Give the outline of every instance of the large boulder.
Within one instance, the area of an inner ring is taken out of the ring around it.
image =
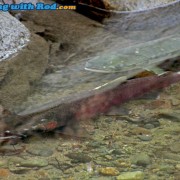
[[[1,23],[0,30],[0,104],[8,108],[10,108],[14,105],[22,102],[32,90],[33,84],[41,78],[47,67],[48,62],[48,58],[49,46],[47,42],[44,39],[37,35],[31,35],[28,29],[19,21],[8,13],[0,12],[0,25]]]
[[[1,23],[0,30],[0,61],[1,61],[7,58],[15,53],[19,50],[26,45],[29,39],[30,34],[27,28],[15,18],[10,15],[9,13],[5,12],[0,12],[0,25]]]

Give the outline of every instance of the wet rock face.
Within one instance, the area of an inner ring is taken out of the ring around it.
[[[0,12],[0,25],[1,23],[0,30],[0,61],[1,61],[7,58],[15,53],[27,44],[29,40],[30,34],[27,28],[22,24],[15,18],[10,15],[9,13],[5,12]]]
[[[14,57],[7,61],[1,62],[0,63],[3,67],[0,66],[2,70],[3,77],[1,77],[0,88],[0,101],[2,105],[9,109],[10,107],[10,110],[12,106],[21,102],[26,98],[28,94],[32,89],[34,83],[40,79],[45,71],[46,67],[48,63],[48,55],[49,47],[46,41],[42,38],[36,35],[32,35],[30,39],[30,41],[27,46],[23,49]],[[5,68],[6,66],[6,71],[4,70]]]
[[[28,93],[32,90],[32,85],[41,78],[42,75],[45,71],[48,61],[48,56],[49,46],[47,42],[42,38],[37,35],[31,34],[27,27],[23,24],[17,19],[7,12],[0,12],[0,103],[4,106],[11,109],[12,106],[21,102],[26,98]],[[13,1],[15,2],[9,1],[0,1],[0,5],[4,3],[8,3],[9,4],[13,3],[28,2],[26,1]],[[31,3],[37,2],[36,0]]]
[[[97,29],[101,29],[98,27],[93,27],[99,24],[93,21],[89,20],[81,15],[79,15],[72,11],[40,11],[42,12],[34,11],[24,11],[20,13],[22,14],[21,22],[28,28],[31,33],[30,42],[22,50],[18,52],[16,56],[7,61],[0,62],[0,103],[5,107],[10,110],[14,110],[20,104],[25,101],[28,96],[33,92],[35,85],[41,78],[43,74],[54,70],[59,65],[63,65],[65,59],[68,63],[67,57],[79,51],[89,44],[88,38],[95,34]],[[74,60],[74,56],[71,57],[69,61]],[[85,46],[82,42],[86,39]],[[71,23],[69,23],[69,19],[71,19]],[[79,60],[78,56],[76,59]],[[84,57],[86,56],[84,52]]]
[[[95,7],[96,7],[109,10],[129,11],[136,10],[140,10],[150,8],[152,8],[156,6],[160,6],[174,1],[176,0],[151,0],[147,2],[146,2],[143,0],[79,0],[80,3],[82,3],[94,6]]]
[[[8,70],[7,64],[3,63],[1,63],[0,66],[0,85],[1,83],[4,79],[6,76],[8,72],[6,71],[8,71],[7,68]]]

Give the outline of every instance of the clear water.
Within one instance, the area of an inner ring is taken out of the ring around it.
[[[53,107],[59,105],[58,102],[66,102],[66,97],[69,103],[76,96],[80,97],[92,92],[95,89],[111,90],[119,81],[113,81],[122,77],[121,73],[106,74],[84,70],[86,62],[95,57],[108,54],[111,49],[115,51],[126,47],[179,33],[180,28],[176,25],[172,26],[162,26],[149,29],[120,31],[116,32],[96,22],[90,20],[74,12],[68,11],[63,12],[39,12],[23,12],[22,21],[30,30],[32,34],[37,34],[36,38],[43,39],[39,43],[43,44],[42,41],[49,47],[47,68],[40,79],[35,81],[32,77],[38,74],[36,71],[43,62],[38,62],[37,67],[27,67],[27,63],[30,61],[31,57],[26,58],[21,64],[17,64],[13,60],[7,65],[12,67],[11,71],[3,72],[2,74],[0,94],[2,106],[0,106],[0,130],[4,128],[3,117],[9,112],[3,110],[4,107],[22,115],[36,113],[21,120],[21,116],[12,115],[5,119],[14,132],[21,130],[21,126],[31,128],[31,130],[39,127],[43,130],[40,133],[34,132],[30,138],[20,141],[16,144],[12,136],[12,142],[16,145],[13,146],[7,142],[0,147],[0,179],[62,179],[99,179],[123,179],[121,175],[128,176],[130,180],[134,172],[141,179],[179,179],[179,136],[180,84],[177,83],[165,89],[152,92],[138,99],[134,99],[117,107],[112,107],[110,111],[91,120],[87,118],[83,121],[70,121],[72,117],[65,112],[70,112],[67,105],[64,107],[64,111],[58,111]],[[64,135],[60,134],[59,131],[47,132],[48,127],[50,131],[55,126],[54,121],[63,122],[68,122],[64,130]],[[102,104],[102,107],[108,104],[97,96],[89,101],[89,105],[93,107],[93,102]],[[177,59],[169,70],[179,72],[179,59]],[[44,56],[45,50],[36,54],[39,58]],[[37,113],[45,109],[44,113],[48,114],[47,119],[43,115]],[[58,118],[57,113],[62,113],[58,116],[62,118],[64,112],[66,116],[65,119]],[[29,83],[28,86],[24,80],[26,75]],[[30,50],[37,51],[31,46],[27,46]],[[71,19],[67,24],[64,19]],[[18,88],[21,93],[16,95]],[[24,67],[16,73],[19,67]],[[17,76],[16,80],[12,79]],[[3,139],[0,138],[1,144]],[[26,124],[29,126],[22,126]],[[83,113],[83,107],[81,109]]]

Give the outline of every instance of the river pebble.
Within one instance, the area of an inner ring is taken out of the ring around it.
[[[99,173],[106,176],[115,176],[119,174],[119,172],[116,168],[112,167],[106,167],[104,168],[99,168]]]
[[[140,153],[138,154],[137,154],[131,157],[131,162],[134,164],[141,166],[146,166],[150,164],[151,164],[151,158],[145,153]]]
[[[179,180],[180,174],[180,172],[176,172],[175,174],[174,172],[174,180]]]
[[[10,173],[8,169],[2,169],[4,168],[0,169],[0,179],[3,178],[1,179],[6,178],[8,177]]]
[[[114,155],[122,155],[122,151],[118,149],[114,149],[111,153]]]
[[[0,168],[8,166],[7,165],[7,161],[5,159],[1,159],[3,160],[0,160]]]
[[[170,174],[174,172],[175,169],[173,165],[161,164],[163,165],[161,165],[157,168],[161,171],[164,171],[170,173]]]
[[[157,120],[153,121],[151,124],[155,126],[153,127],[159,127],[161,125],[159,121]]]
[[[38,156],[48,157],[52,155],[53,153],[53,151],[49,148],[45,148],[37,147],[35,148],[29,148],[26,152],[33,155]]]
[[[176,154],[168,152],[161,152],[161,156],[165,159],[169,159],[177,161],[180,161],[180,155],[178,154]]]
[[[108,177],[103,176],[101,177],[94,177],[90,179],[93,180],[114,180],[114,177],[110,177],[106,176]]]
[[[150,135],[151,134],[150,130],[140,127],[134,127],[131,131],[132,134],[135,135]]]
[[[104,161],[104,158],[99,159],[101,158],[98,158],[98,159],[94,161],[98,166],[108,166],[106,167],[112,166],[112,162],[110,161],[106,161],[108,160]]]
[[[180,151],[180,143],[178,142],[174,142],[174,143],[170,145],[170,150],[175,153],[179,153]]]
[[[180,100],[175,98],[172,98],[171,101],[172,105],[175,106],[179,105],[180,104]]]
[[[103,145],[102,142],[96,141],[91,141],[93,142],[89,142],[87,146],[93,148],[99,148]]]
[[[143,141],[151,141],[152,140],[152,136],[150,135],[138,135],[138,138]]]
[[[179,111],[177,112],[178,111],[170,112],[172,111],[168,112],[163,112],[159,114],[159,118],[160,117],[173,121],[178,122],[180,122],[180,115]]]
[[[143,180],[144,178],[144,173],[140,171],[136,171],[134,172],[126,172],[119,175],[116,179],[119,180]]]
[[[9,170],[13,173],[18,174],[22,174],[26,173],[32,169],[27,167],[22,167],[12,163],[10,163],[9,166]]]
[[[10,170],[12,171],[19,172],[23,172],[28,170],[32,168],[39,168],[43,167],[48,166],[48,161],[44,159],[33,157],[32,157],[29,159],[24,159],[16,157],[15,157],[11,159],[10,158],[8,165]]]
[[[91,161],[91,157],[83,153],[69,153],[65,155],[74,161],[71,162],[76,163],[83,163],[90,162]]]
[[[155,128],[154,124],[153,124],[148,123],[144,125],[144,128],[149,129],[151,129]]]
[[[176,169],[180,171],[180,164],[178,164],[174,167],[176,167]]]
[[[52,160],[48,163],[53,166],[57,169],[62,169],[60,170],[64,171],[68,169],[73,167],[73,165],[68,162],[64,162],[64,160],[62,163],[61,159],[59,160],[60,159],[56,159]]]

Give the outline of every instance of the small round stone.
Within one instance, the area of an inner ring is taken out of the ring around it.
[[[18,174],[22,174],[28,172],[28,171],[33,169],[36,168],[40,168],[48,166],[48,161],[44,159],[37,157],[39,158],[35,157],[32,157],[28,159],[23,159],[18,157],[14,157],[10,159],[8,163],[8,167],[11,172]]]
[[[143,141],[151,141],[152,140],[152,136],[150,135],[138,135],[138,138]]]
[[[171,143],[170,150],[175,153],[179,153],[180,151],[180,143],[178,142],[176,142],[172,144]]]
[[[120,174],[122,175],[117,176],[117,178],[115,179],[120,180],[143,180],[144,178],[144,173],[140,171],[137,171],[133,172],[127,172]]]
[[[27,152],[30,154],[37,156],[48,157],[52,155],[53,153],[53,151],[51,149],[47,148],[43,149],[45,148],[39,148],[35,149],[31,148],[32,149],[28,149]]]
[[[100,168],[99,171],[100,174],[108,176],[115,176],[119,174],[119,172],[116,168],[112,167],[107,167],[103,168]]]
[[[145,124],[144,127],[144,128],[148,129],[152,129],[156,127],[152,124],[148,123],[149,124]]]
[[[174,167],[176,167],[176,169],[180,171],[180,164],[178,164]]]
[[[88,156],[88,155],[80,153],[70,153],[66,155],[68,157],[73,160],[74,163],[86,163],[91,161],[91,157]]]
[[[119,149],[114,149],[112,152],[112,154],[117,155],[122,155],[122,151],[118,150]]]
[[[141,166],[146,166],[150,164],[151,162],[151,160],[149,156],[145,153],[141,153],[137,154],[131,157],[131,162],[134,164]]]

